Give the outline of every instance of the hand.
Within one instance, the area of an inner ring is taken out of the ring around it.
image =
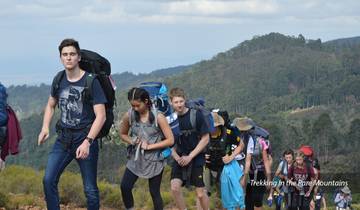
[[[149,145],[147,141],[142,141],[141,145],[141,149],[146,150],[148,150]]]
[[[43,143],[48,139],[49,135],[49,129],[42,129],[38,137],[38,145],[42,144]]]
[[[311,191],[307,191],[305,195],[305,197],[309,197],[311,193]]]
[[[76,153],[76,158],[79,159],[86,159],[88,157],[89,153],[90,143],[86,140],[84,140],[82,144],[77,148]]]
[[[178,157],[174,157],[175,161],[181,166],[180,164],[181,158],[179,155]]]
[[[222,159],[225,165],[226,164],[227,164],[231,162],[234,158],[232,155],[227,155],[226,153],[226,155],[222,157]]]
[[[179,161],[180,166],[185,167],[183,166],[187,166],[191,161],[193,159],[189,156],[182,156]]]
[[[140,143],[140,139],[136,136],[135,136],[131,138],[131,143],[132,145],[136,145]]]

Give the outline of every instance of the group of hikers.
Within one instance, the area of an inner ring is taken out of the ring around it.
[[[304,210],[311,209],[320,209],[321,204],[326,210],[326,204],[323,191],[313,182],[320,179],[320,169],[311,147],[305,146],[294,152],[290,149],[285,151],[273,178],[271,171],[273,160],[272,151],[268,132],[259,126],[251,118],[241,117],[230,120],[228,113],[218,109],[204,110],[201,101],[190,101],[182,88],[172,88],[168,93],[165,86],[160,85],[160,92],[165,97],[169,96],[168,108],[162,111],[163,99],[159,105],[159,98],[154,99],[151,88],[158,84],[146,83],[139,87],[130,88],[127,95],[130,106],[129,110],[121,117],[118,129],[120,137],[127,145],[127,159],[126,168],[120,184],[122,199],[126,209],[134,209],[133,187],[138,178],[148,179],[150,193],[154,209],[159,210],[164,208],[160,190],[164,168],[167,163],[171,162],[171,192],[178,209],[183,210],[188,209],[182,193],[182,187],[194,187],[197,200],[197,209],[209,210],[209,197],[213,192],[221,198],[224,209],[236,209],[257,210],[262,209],[264,197],[267,190],[271,191],[267,198],[269,207],[275,202],[276,209]],[[41,131],[38,137],[38,145],[42,144],[49,137],[50,125],[56,106],[60,109],[60,118],[56,125],[57,138],[49,155],[43,180],[44,191],[47,208],[51,210],[61,209],[58,191],[58,184],[60,177],[67,165],[75,159],[80,167],[88,209],[100,209],[100,204],[97,183],[97,166],[99,151],[99,137],[113,116],[109,112],[113,104],[109,105],[109,96],[103,85],[104,81],[81,67],[80,62],[84,62],[85,58],[81,52],[78,41],[72,39],[64,39],[59,46],[60,59],[65,69],[54,80],[46,107]],[[346,185],[334,199],[340,210],[347,209],[351,201],[350,189]],[[171,155],[172,161],[168,161]]]

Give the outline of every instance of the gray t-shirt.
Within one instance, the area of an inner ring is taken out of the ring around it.
[[[131,154],[127,163],[126,166],[131,172],[138,176],[142,178],[151,178],[161,173],[166,163],[160,156],[161,149],[153,150],[147,150],[142,153],[140,147],[137,156],[136,154],[136,150],[138,146],[136,144],[135,148]],[[130,126],[130,136],[133,137],[137,136],[141,139],[147,140],[149,144],[153,144],[158,142],[165,138],[160,129],[155,123],[145,122],[147,123],[141,122],[136,122],[134,119],[134,112],[132,109],[129,113],[129,121],[131,121]],[[138,158],[135,161],[135,156]]]

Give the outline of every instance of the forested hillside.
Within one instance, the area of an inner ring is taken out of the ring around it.
[[[126,89],[143,81],[156,80],[165,81],[169,87],[183,87],[190,97],[205,97],[207,106],[228,110],[231,116],[248,116],[253,118],[262,126],[270,131],[275,163],[277,163],[284,149],[291,148],[297,148],[302,144],[309,144],[314,147],[319,158],[324,174],[347,173],[355,174],[348,177],[354,190],[359,190],[358,175],[360,171],[360,167],[356,160],[360,159],[359,149],[360,127],[360,38],[341,39],[322,43],[320,39],[310,41],[301,35],[297,37],[287,36],[276,33],[272,33],[262,36],[257,36],[225,52],[219,53],[209,60],[201,61],[193,65],[189,66],[157,71],[152,73],[135,75],[131,73],[124,73],[113,76],[118,85],[116,114],[121,113],[127,110],[129,106],[126,97]],[[43,85],[39,87],[19,86],[9,88],[10,103],[15,104],[16,109],[28,114],[20,121],[24,132],[24,139],[21,144],[21,152],[18,156],[9,158],[8,164],[14,163],[40,169],[45,167],[47,155],[55,135],[48,142],[40,147],[36,146],[37,136],[42,123],[41,110],[45,104],[48,93],[49,86]],[[118,170],[125,161],[125,150],[114,129],[113,140],[104,142],[99,163],[99,176],[113,182],[119,183]],[[35,95],[29,102],[28,95]],[[75,166],[70,166],[73,171],[77,170]],[[40,91],[35,94],[31,92]]]

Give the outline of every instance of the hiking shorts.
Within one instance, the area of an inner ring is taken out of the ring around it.
[[[203,179],[203,166],[192,166],[191,169],[187,169],[186,167],[182,167],[176,163],[175,162],[172,166],[171,176],[171,180],[174,179],[179,179],[183,181],[182,186],[189,185],[191,185],[197,187],[204,187],[205,185]],[[188,176],[185,175],[186,173],[187,172],[183,170],[192,170],[190,171],[192,172],[188,171]]]

